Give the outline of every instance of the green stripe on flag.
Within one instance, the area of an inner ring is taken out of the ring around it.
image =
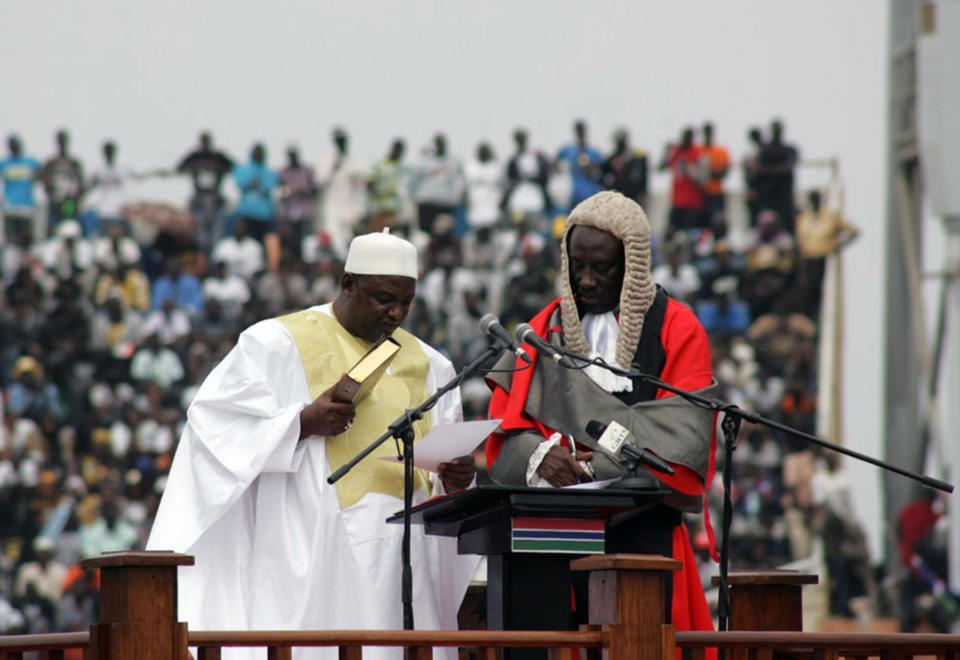
[[[573,552],[588,553],[603,553],[605,549],[605,541],[558,540],[528,540],[514,539],[512,545],[513,551]]]

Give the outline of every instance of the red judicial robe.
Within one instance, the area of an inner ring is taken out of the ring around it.
[[[709,344],[706,333],[690,309],[673,299],[668,299],[660,333],[660,339],[666,358],[659,376],[664,381],[679,388],[690,390],[702,389],[712,384],[712,375]],[[673,529],[673,556],[682,563],[682,568],[674,573],[671,621],[678,630],[714,630],[686,526],[681,524]],[[509,442],[509,433],[516,431],[539,431],[546,439],[555,431],[523,410],[535,369],[530,368],[514,372],[509,392],[495,383],[488,411],[491,418],[502,419],[501,430],[505,432],[491,435],[486,444],[486,456],[488,467],[493,465],[499,455],[504,442]],[[698,473],[686,466],[673,463],[674,476],[653,472],[664,484],[686,495],[703,495],[705,481]],[[559,298],[548,305],[529,322],[539,336],[546,339],[551,333],[561,332],[563,328],[550,326],[550,321],[559,305]],[[710,437],[707,482],[713,475],[715,438]],[[656,398],[674,396],[669,391],[657,390]],[[536,350],[526,345],[527,351],[536,364]],[[713,535],[707,519],[708,533],[712,545]],[[521,369],[524,365],[518,358],[516,368]]]

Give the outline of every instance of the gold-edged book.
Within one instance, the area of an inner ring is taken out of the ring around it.
[[[383,337],[340,378],[335,387],[333,394],[333,400],[346,403],[358,403],[365,398],[377,383],[401,347],[397,341],[390,337]]]

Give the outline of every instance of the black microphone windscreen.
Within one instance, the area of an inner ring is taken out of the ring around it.
[[[606,424],[597,420],[590,420],[586,426],[586,430],[587,434],[594,438],[599,438],[607,428],[608,424]]]
[[[491,313],[488,313],[481,318],[479,322],[479,326],[484,333],[487,333],[492,325],[500,322],[497,316]]]
[[[520,342],[525,343],[527,340],[528,333],[532,333],[536,334],[532,327],[527,323],[521,323],[516,327],[514,335]]]

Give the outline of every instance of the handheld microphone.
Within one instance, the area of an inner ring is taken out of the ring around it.
[[[528,364],[532,362],[530,357],[515,338],[501,325],[497,316],[489,312],[481,318],[479,322],[479,326],[484,333],[492,336],[508,347],[514,353]]]
[[[525,343],[534,346],[539,353],[551,358],[558,363],[562,361],[564,356],[554,347],[550,343],[539,337],[530,325],[526,323],[519,324],[515,331],[516,340],[520,343]]]
[[[667,462],[644,449],[635,448],[629,441],[631,434],[629,430],[614,420],[606,424],[597,420],[590,420],[586,427],[586,432],[592,437],[596,439],[599,446],[608,451],[622,462],[633,460],[662,473],[673,475],[675,471]]]

